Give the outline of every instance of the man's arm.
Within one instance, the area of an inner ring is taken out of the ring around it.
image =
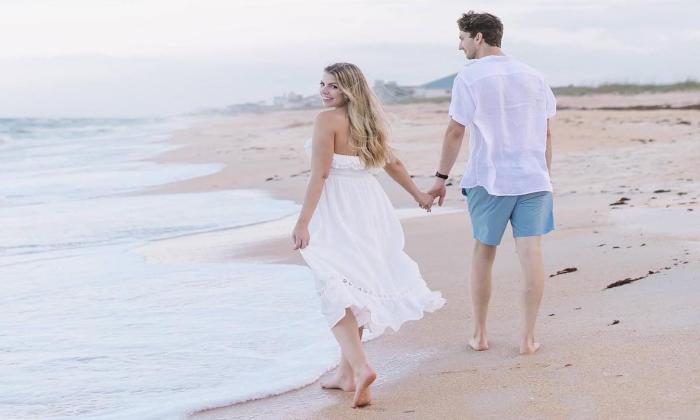
[[[458,156],[464,136],[465,130],[464,126],[451,119],[448,125],[444,136],[440,162],[438,168],[439,173],[447,175],[452,168]],[[445,181],[447,180],[436,177],[435,183],[428,193],[435,197],[439,197],[438,205],[442,206],[446,194]]]
[[[547,168],[551,178],[552,158],[552,141],[551,124],[551,119],[547,120],[546,144],[546,149],[545,153]]]

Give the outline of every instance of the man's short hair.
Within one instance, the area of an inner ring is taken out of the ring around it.
[[[489,13],[476,13],[471,10],[461,16],[457,22],[460,30],[464,32],[468,32],[471,38],[475,37],[477,33],[481,32],[485,42],[491,46],[500,47],[503,34],[503,25],[499,18]]]

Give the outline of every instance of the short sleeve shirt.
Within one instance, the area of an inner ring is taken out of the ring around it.
[[[540,73],[528,66],[508,56],[487,56],[480,59],[472,60],[459,72],[454,81],[449,113],[453,120],[469,129],[469,159],[460,185],[463,189],[481,185],[492,195],[521,195],[535,192],[552,190],[545,157],[547,120],[556,114],[556,101],[552,91]]]

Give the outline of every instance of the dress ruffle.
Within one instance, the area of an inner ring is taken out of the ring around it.
[[[429,290],[419,273],[406,282],[412,285],[392,294],[374,290],[363,282],[358,285],[340,273],[328,269],[318,268],[324,264],[313,263],[317,268],[313,270],[317,291],[321,299],[322,312],[331,328],[344,317],[346,308],[350,308],[357,320],[359,326],[367,328],[373,335],[381,334],[388,327],[397,332],[404,322],[422,319],[425,312],[433,312],[445,305],[445,300],[439,292]],[[309,264],[314,258],[305,256]]]

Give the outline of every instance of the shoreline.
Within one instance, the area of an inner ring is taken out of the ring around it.
[[[700,274],[700,234],[691,228],[699,213],[700,180],[689,175],[700,156],[697,145],[700,116],[696,111],[589,111],[561,110],[556,118],[553,178],[555,185],[555,231],[544,239],[546,276],[572,266],[578,271],[548,278],[538,326],[543,349],[532,357],[514,355],[520,313],[511,304],[519,299],[519,270],[508,230],[499,249],[494,271],[494,289],[490,320],[492,349],[482,354],[465,350],[470,318],[466,277],[472,243],[467,212],[401,220],[406,234],[406,250],[418,263],[431,289],[442,291],[448,305],[441,310],[366,344],[366,349],[379,374],[372,406],[360,411],[349,409],[349,396],[308,386],[283,394],[192,414],[194,419],[277,418],[409,417],[484,418],[636,417],[658,414],[687,419],[700,412],[697,386],[685,367],[700,366],[700,318],[694,309],[700,290],[693,282]],[[215,120],[177,133],[173,140],[184,147],[160,157],[158,161],[222,162],[227,166],[218,174],[161,187],[154,192],[252,188],[268,191],[274,198],[301,200],[305,186],[303,144],[313,110],[270,115],[239,116]],[[445,104],[388,106],[401,156],[421,188],[425,188],[438,155],[446,114]],[[223,239],[209,243],[181,238],[168,244],[190,250],[217,246],[221,257],[298,264],[302,261],[283,238],[265,240],[240,254]],[[671,229],[656,222],[661,213],[633,214],[641,208],[683,210],[683,223]],[[380,181],[397,208],[410,206],[412,201],[380,175]],[[658,273],[620,287],[605,289],[610,283],[661,269]],[[449,188],[446,206],[459,208],[463,205],[456,187]],[[680,343],[671,359],[657,360],[669,341]],[[465,160],[464,146],[451,178],[455,184]],[[612,206],[623,196],[629,199],[621,205]],[[669,400],[663,390],[672,390],[674,397]],[[193,259],[212,257],[200,252]],[[662,161],[664,172],[654,171]],[[651,223],[659,229],[645,229]]]

